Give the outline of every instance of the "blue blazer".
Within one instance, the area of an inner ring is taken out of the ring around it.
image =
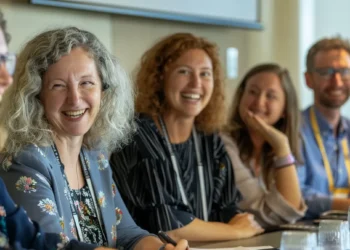
[[[16,205],[8,193],[2,179],[0,177],[0,249],[4,249],[23,250],[27,249],[48,250],[58,249],[58,247],[63,245],[60,235],[56,234],[42,232],[39,225],[35,222],[31,221],[22,207],[17,207]],[[68,250],[92,250],[96,248],[96,246],[87,244],[73,240],[66,244],[63,249]]]
[[[39,147],[35,145],[30,145],[15,155],[0,155],[0,177],[2,177],[10,194],[16,203],[22,206],[27,212],[29,217],[33,220],[38,222],[42,229],[46,232],[60,234],[62,239],[68,240],[77,238],[76,231],[69,202],[66,196],[69,192],[62,175],[60,163],[57,160],[51,147]],[[90,150],[82,148],[87,159],[91,178],[102,217],[105,232],[108,239],[108,246],[127,249],[132,249],[135,243],[145,236],[149,236],[148,232],[141,229],[134,222],[125,206],[113,181],[107,155],[103,152],[98,150]]]

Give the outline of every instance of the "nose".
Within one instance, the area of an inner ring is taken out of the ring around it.
[[[191,79],[191,86],[194,88],[198,88],[200,86],[201,82],[201,78],[200,73],[193,73]]]
[[[260,93],[262,94],[257,95],[256,98],[255,98],[253,103],[256,108],[260,109],[264,107],[266,99],[264,94]]]
[[[12,76],[9,73],[6,67],[5,63],[0,63],[0,87],[4,87],[6,88],[10,85],[12,84],[13,80]]]
[[[341,74],[338,72],[337,72],[333,75],[332,80],[333,78],[333,83],[336,87],[340,87],[344,85],[344,84]]]
[[[69,88],[68,89],[67,97],[67,101],[70,105],[74,106],[77,106],[79,103],[81,95],[79,90],[78,86],[73,86]]]

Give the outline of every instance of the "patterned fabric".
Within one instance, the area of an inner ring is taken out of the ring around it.
[[[116,183],[135,221],[142,227],[154,233],[160,230],[167,231],[182,227],[192,221],[195,217],[203,219],[196,155],[193,140],[190,139],[183,143],[172,145],[179,164],[179,172],[185,191],[189,205],[185,205],[182,201],[178,185],[176,181],[175,174],[164,138],[158,130],[152,119],[143,115],[138,121],[138,132],[130,145],[112,154],[110,161],[115,177]],[[198,132],[198,138],[204,169],[204,176],[208,215],[210,221],[228,222],[237,212],[236,205],[240,199],[240,195],[235,186],[231,163],[220,137],[216,134],[206,135]]]
[[[0,206],[0,249],[5,249],[9,248],[8,234],[7,230],[6,219],[6,211],[4,207],[2,206]]]
[[[302,154],[304,165],[297,167],[301,187],[306,203],[309,208],[306,217],[309,218],[313,218],[317,217],[323,212],[331,209],[332,195],[329,189],[327,176],[323,162],[321,153],[312,130],[310,119],[310,106],[302,114],[303,121],[302,122],[301,132],[303,140]],[[341,146],[341,142],[344,137],[346,137],[350,148],[350,121],[344,117],[341,117],[339,131],[337,136],[334,135],[332,126],[328,124],[326,120],[318,110],[314,107],[316,118],[324,144],[325,148],[331,168],[335,187],[343,187],[347,188],[349,183],[347,172],[345,165],[343,151]]]
[[[64,241],[60,235],[42,232],[39,226],[36,222],[32,222],[28,217],[26,212],[20,207],[16,206],[12,199],[9,195],[5,186],[1,178],[0,179],[0,249],[23,250],[27,249],[46,250],[92,250],[96,248],[96,245],[90,245],[74,240],[69,242]],[[12,245],[10,247],[9,243],[10,241]]]
[[[27,212],[29,217],[38,222],[44,231],[59,234],[65,241],[78,238],[68,198],[70,194],[64,180],[61,170],[61,166],[55,156],[51,146],[45,147],[38,147],[34,145],[30,145],[20,152],[15,156],[0,154],[0,175],[3,179],[11,196],[17,204],[21,204]],[[102,228],[108,239],[107,246],[128,249],[132,249],[135,243],[143,237],[148,236],[148,232],[141,229],[136,225],[127,210],[112,179],[111,171],[104,152],[89,150],[82,148],[83,154],[87,159],[79,159],[87,162],[88,168],[95,191],[95,195],[102,217],[104,228]]]
[[[83,188],[75,190],[71,190],[71,197],[79,217],[79,222],[82,232],[84,239],[83,241],[87,243],[91,243],[99,245],[106,245],[103,239],[102,230],[100,227],[96,212],[93,203],[92,197],[89,189],[86,184]]]
[[[1,178],[0,179],[0,249],[15,249],[13,250],[36,249],[49,250],[58,249],[59,244],[63,247],[63,243],[58,235],[46,234],[40,231],[40,229],[37,224],[29,220],[25,212],[21,207],[17,207],[9,195],[5,186]],[[9,244],[13,244],[10,246]]]

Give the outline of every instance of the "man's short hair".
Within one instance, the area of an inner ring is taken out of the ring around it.
[[[346,51],[350,56],[350,44],[348,40],[344,39],[339,36],[336,37],[324,38],[318,41],[314,44],[312,46],[309,50],[307,55],[306,62],[307,72],[311,72],[314,68],[314,60],[317,53],[321,51],[325,51],[334,50],[332,49],[340,50],[342,49]]]

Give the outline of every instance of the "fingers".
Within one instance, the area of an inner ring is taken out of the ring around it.
[[[261,233],[265,231],[255,219],[253,214],[248,213],[244,213],[242,214],[238,214],[230,220],[229,224],[233,225],[236,224],[244,224],[248,227],[249,227],[258,233]]]
[[[254,219],[254,215],[250,215],[252,216],[249,216],[249,219],[252,227],[260,233],[264,232],[264,230],[258,222]]]
[[[248,118],[246,119],[251,121],[249,126],[255,131],[261,135],[274,149],[278,149],[281,145],[284,146],[287,141],[287,145],[288,144],[288,140],[286,136],[280,131],[274,127],[268,124],[262,119],[258,116],[253,114],[252,112],[248,111],[247,114]]]
[[[230,223],[234,223],[247,215],[247,213],[239,213],[237,214],[233,217],[231,218]]]
[[[179,241],[178,241],[177,245],[175,249],[178,250],[184,250],[189,249],[188,241],[183,239]]]
[[[168,244],[165,246],[165,250],[185,250],[189,249],[188,242],[188,241],[183,239],[178,241],[176,247],[170,244]]]
[[[259,117],[251,112],[252,111],[247,111],[247,117],[246,119],[248,123],[247,125],[258,132],[259,132],[262,134],[266,134],[267,131],[269,127],[269,125]]]

